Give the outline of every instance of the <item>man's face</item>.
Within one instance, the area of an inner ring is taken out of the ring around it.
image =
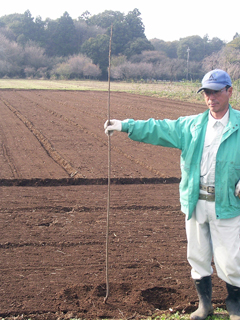
[[[228,109],[229,105],[229,100],[232,95],[232,87],[231,87],[227,89],[226,87],[218,91],[216,91],[208,89],[204,89],[203,92],[205,100],[206,103],[213,117],[217,119],[221,119],[224,116]]]

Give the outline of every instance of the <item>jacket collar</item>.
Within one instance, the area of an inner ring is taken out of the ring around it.
[[[239,111],[232,108],[230,104],[229,106],[229,120],[227,125],[225,129],[225,133],[228,132],[230,134],[235,131],[239,129],[240,121],[240,113]]]
[[[240,112],[232,108],[230,104],[229,105],[229,119],[228,123],[226,127],[229,129],[234,127],[234,129],[239,128],[240,116]],[[196,130],[198,126],[201,126],[207,123],[209,115],[209,109],[206,110],[206,111],[199,115],[199,117],[196,117],[194,125],[195,127]]]
[[[194,131],[198,129],[203,127],[203,125],[204,125],[208,122],[208,118],[209,110],[206,110],[206,111],[195,118],[195,120],[193,128],[192,127],[193,131]]]
[[[224,116],[220,119],[216,119],[212,116],[210,112],[207,114],[209,115],[208,118],[208,126],[214,127],[212,126],[214,126],[216,122],[220,122],[225,128],[229,121],[229,109],[228,109]]]

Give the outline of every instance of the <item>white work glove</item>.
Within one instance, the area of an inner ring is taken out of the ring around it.
[[[114,120],[110,120],[110,125],[108,125],[109,123],[109,121],[107,120],[104,125],[105,133],[107,135],[112,135],[114,131],[121,131],[122,129],[122,124],[120,120],[112,119]]]
[[[235,190],[235,196],[240,198],[240,180],[239,180],[236,185]]]

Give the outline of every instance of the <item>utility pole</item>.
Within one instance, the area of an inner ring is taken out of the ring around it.
[[[190,49],[188,46],[187,53],[187,81],[188,81],[189,67],[189,55]]]

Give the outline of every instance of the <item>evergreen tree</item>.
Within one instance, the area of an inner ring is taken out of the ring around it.
[[[50,56],[66,56],[75,54],[77,51],[77,35],[74,23],[72,19],[66,11],[62,17],[56,20],[49,20],[47,24],[46,35],[46,53]]]
[[[107,77],[108,60],[109,52],[109,36],[105,34],[103,35],[99,35],[95,38],[91,38],[86,41],[82,46],[82,53],[86,55],[90,58],[91,58],[94,64],[99,65],[100,68],[102,73],[102,76],[105,80]]]
[[[188,47],[190,50],[190,55],[191,61],[200,61],[204,58],[205,54],[204,47],[204,40],[199,36],[191,36],[181,39],[180,39],[177,51],[178,57],[180,59],[187,59],[187,53]]]
[[[112,42],[114,45],[112,51],[113,55],[125,54],[126,49],[129,53],[130,43],[140,38],[145,39],[145,45],[143,50],[145,50],[147,41],[144,31],[145,29],[140,16],[141,14],[138,9],[134,9],[133,11],[129,12],[126,16],[122,13],[117,11],[116,12],[107,10],[100,14],[95,15],[88,19],[88,24],[92,25],[96,25],[103,28],[107,29],[107,34],[111,35],[110,34],[111,25],[113,25],[113,37]],[[146,46],[151,47],[150,42]]]

